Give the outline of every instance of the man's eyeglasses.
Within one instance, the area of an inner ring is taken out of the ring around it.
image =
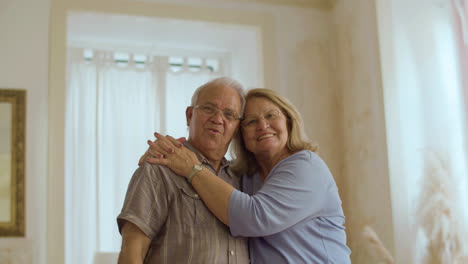
[[[281,111],[277,109],[273,109],[266,112],[261,115],[256,116],[254,115],[245,117],[241,122],[241,126],[244,128],[253,128],[257,126],[260,120],[260,119],[264,119],[269,124],[273,121],[279,118],[281,114]]]
[[[232,110],[228,109],[224,109],[222,110],[213,105],[207,104],[203,104],[205,105],[197,105],[193,107],[200,110],[203,112],[208,115],[214,115],[219,111],[221,112],[223,116],[226,120],[231,121],[240,120],[240,115],[236,112]]]

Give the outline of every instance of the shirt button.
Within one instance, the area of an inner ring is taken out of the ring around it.
[[[232,257],[234,255],[234,251],[232,250],[229,252]]]
[[[198,194],[194,194],[194,197],[199,198],[199,195]]]

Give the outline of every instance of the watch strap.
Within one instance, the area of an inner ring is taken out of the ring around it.
[[[203,165],[201,164],[198,164],[194,165],[191,172],[187,177],[187,179],[191,185],[194,176],[195,176],[197,172],[201,171],[203,169]]]

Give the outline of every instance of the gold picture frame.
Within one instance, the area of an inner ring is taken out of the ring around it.
[[[0,189],[0,237],[25,236],[25,197],[24,193],[25,185],[25,130],[26,122],[25,118],[26,114],[26,90],[4,89],[0,89]]]

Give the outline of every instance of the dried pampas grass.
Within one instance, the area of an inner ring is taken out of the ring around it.
[[[367,251],[374,259],[380,263],[387,264],[395,264],[394,260],[390,253],[386,248],[379,238],[374,229],[369,226],[365,226],[362,231],[361,236],[363,239]]]
[[[433,264],[453,264],[460,263],[462,250],[462,240],[456,214],[457,203],[456,195],[457,185],[445,158],[441,155],[436,153],[430,153],[427,161],[421,194],[417,213],[419,226],[422,230],[427,240],[427,242],[422,263]]]

